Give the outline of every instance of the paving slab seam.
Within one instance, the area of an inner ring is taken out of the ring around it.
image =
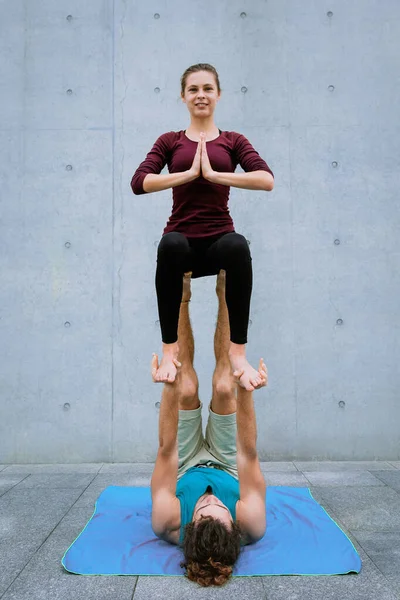
[[[400,490],[398,490],[390,486],[389,484],[379,477],[379,475],[375,474],[374,473],[374,477],[375,477],[381,481],[385,486],[394,491],[398,494],[400,495]]]
[[[4,465],[4,469],[0,469],[0,473],[7,472],[7,474],[10,474],[9,469],[13,469],[15,467],[25,467],[25,472],[30,475],[45,474],[71,474],[76,473],[73,471],[57,470],[57,467],[61,466],[64,467],[81,467],[87,464],[98,466],[95,475],[100,474],[99,473],[102,468],[104,463],[32,463],[28,464],[24,463],[19,464],[17,463],[9,463],[11,464]],[[54,467],[54,471],[40,471],[37,467]],[[93,474],[95,471],[90,471],[86,472],[81,470],[80,474]],[[19,474],[19,472],[17,471],[11,474]]]
[[[133,590],[131,600],[134,600],[134,597],[138,583],[139,579],[139,576],[137,576],[136,579]]]
[[[17,483],[15,484],[4,492],[0,494],[0,498],[2,498],[4,496],[13,489],[21,483],[31,475],[29,474],[27,475]]]
[[[268,590],[266,586],[266,582],[269,578],[270,577],[261,576],[262,588],[265,594],[262,600],[269,600],[269,598],[268,593],[272,590]],[[291,577],[289,576],[284,576],[284,575],[280,577]]]
[[[387,584],[393,593],[400,599],[400,596],[397,589],[398,588],[392,587],[391,581],[375,562],[371,556],[368,553],[362,544],[359,540],[356,535],[357,531],[363,531],[361,530],[348,530],[357,541],[357,542],[374,565],[377,569],[382,575]],[[374,532],[379,532],[377,531],[379,530],[374,530]],[[384,530],[383,533],[385,532]]]
[[[368,553],[360,543],[358,539],[353,534],[351,530],[347,528],[347,527],[336,514],[335,510],[331,506],[328,502],[327,503],[324,498],[324,502],[323,504],[319,501],[317,501],[327,512],[331,519],[333,519],[340,528],[344,533],[348,532],[351,533],[363,550],[369,559],[375,564],[371,557],[370,557]],[[310,491],[313,496],[312,490]]]
[[[86,487],[68,510],[62,517],[54,527],[49,534],[32,554],[29,559],[13,580],[0,597],[0,600],[7,592],[14,583],[23,572],[35,556],[43,546],[61,522],[69,513],[79,499],[85,492],[91,484],[93,479]]]
[[[378,489],[382,489],[387,488],[398,493],[397,491],[392,488],[386,483],[380,480],[384,485],[380,486],[374,485],[353,485],[340,483],[338,484],[324,485],[312,483],[307,477],[303,474],[305,478],[309,481],[311,486],[315,487],[324,488],[336,488],[343,487],[347,488]]]
[[[400,599],[397,589],[392,585],[390,579],[386,575],[379,567],[379,565],[375,563],[374,559],[369,554],[363,545],[358,538],[356,534],[353,530],[347,528],[337,516],[334,510],[328,502],[326,502],[324,497],[323,507],[326,509],[329,509],[329,515],[331,516],[344,532],[348,531],[357,542],[362,549],[365,554],[372,563],[383,577],[392,592]],[[376,475],[374,471],[367,471],[371,474],[378,479],[385,485],[380,488],[387,488],[393,490],[386,482],[382,480]],[[375,486],[361,486],[364,488],[375,488]],[[302,472],[303,476],[309,481],[306,475]],[[379,530],[379,532],[385,533],[386,530]],[[361,487],[359,486],[345,486],[348,487]],[[328,487],[336,487],[334,486],[325,486]],[[310,481],[311,487],[313,485]],[[321,487],[320,485],[315,487]],[[396,493],[399,493],[396,489]],[[390,530],[391,533],[394,530]]]
[[[348,531],[355,535],[358,532],[365,532],[369,534],[375,534],[375,533],[379,534],[383,533],[384,534],[396,534],[400,533],[400,526],[399,529],[392,529],[394,528],[389,529],[379,528],[371,530],[369,529],[362,529],[360,528],[356,530],[352,529],[352,530],[348,529],[347,531]]]
[[[382,572],[378,565],[375,562],[356,535],[356,530],[348,529],[342,521],[337,517],[335,512],[333,508],[324,500],[323,508],[326,510],[329,509],[329,515],[337,524],[341,528],[344,533],[348,532],[357,542],[357,543],[362,549],[365,554],[372,563],[383,577],[389,587],[394,594],[398,594],[397,590],[396,590],[390,585],[390,581],[384,572]],[[378,532],[378,530],[374,530],[374,532]],[[392,533],[393,529],[389,532]],[[370,487],[375,487],[373,486],[367,486]]]

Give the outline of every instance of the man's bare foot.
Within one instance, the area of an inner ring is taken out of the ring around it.
[[[248,391],[252,391],[262,386],[263,380],[262,374],[251,366],[247,360],[245,354],[245,345],[230,343],[229,358],[233,373],[242,387]]]
[[[191,278],[192,272],[189,272],[184,274],[183,281],[183,289],[182,298],[181,302],[189,302],[191,298]]]
[[[181,364],[178,360],[179,347],[177,342],[170,344],[163,344],[163,354],[160,365],[158,365],[158,357],[155,353],[152,360],[152,376],[154,382],[169,383],[173,383],[175,380],[177,372],[177,368],[181,366]]]

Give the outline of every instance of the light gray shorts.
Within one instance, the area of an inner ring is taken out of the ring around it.
[[[207,424],[205,437],[203,437],[202,424],[202,404],[200,401],[200,407],[194,410],[179,410],[178,433],[178,481],[187,470],[199,464],[222,469],[237,479],[238,475],[236,458],[237,448],[237,436],[236,413],[228,415],[220,415],[213,412],[209,406],[209,416]]]

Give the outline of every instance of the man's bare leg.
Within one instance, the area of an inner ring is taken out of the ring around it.
[[[216,290],[219,303],[217,323],[214,339],[214,349],[216,361],[216,367],[214,372],[212,385],[213,389],[211,408],[214,413],[222,415],[233,414],[236,410],[236,384],[233,375],[229,357],[230,339],[230,334],[229,317],[225,297],[225,272],[221,271],[217,278],[217,283]]]
[[[169,398],[178,396],[179,402],[179,410],[192,410],[197,409],[200,405],[198,394],[198,378],[193,366],[194,354],[194,340],[189,315],[189,303],[191,296],[190,282],[191,283],[190,275],[185,275],[183,283],[183,292],[180,310],[178,328],[179,358],[181,366],[178,370],[174,383],[165,383],[162,394],[162,401],[167,402]]]
[[[200,404],[198,393],[198,379],[193,365],[194,357],[194,339],[189,314],[189,303],[191,296],[191,280],[190,275],[184,275],[182,301],[180,309],[178,328],[178,340],[180,351],[180,361],[182,365],[177,374],[176,383],[178,388],[179,406],[179,410],[193,410],[199,408]]]

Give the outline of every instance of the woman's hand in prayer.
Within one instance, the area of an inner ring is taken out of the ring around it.
[[[213,176],[215,173],[211,166],[208,155],[206,146],[205,133],[200,133],[200,143],[202,144],[201,149],[201,171],[203,176],[206,180],[213,181]]]
[[[200,176],[201,172],[201,157],[202,143],[201,138],[198,144],[197,148],[192,165],[189,171],[190,175],[191,175],[192,179],[198,178]]]

